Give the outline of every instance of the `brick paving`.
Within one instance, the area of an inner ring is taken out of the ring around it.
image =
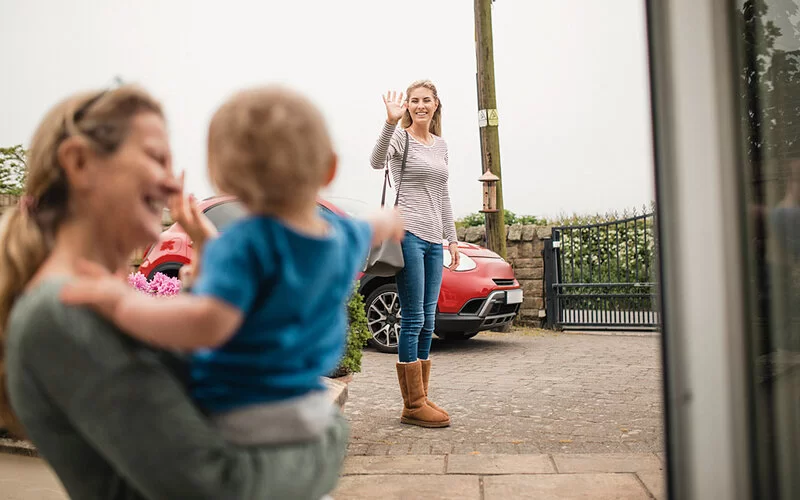
[[[432,351],[433,368],[430,398],[450,412],[452,427],[444,429],[424,429],[400,424],[401,399],[396,379],[395,356],[364,350],[363,369],[351,382],[345,412],[352,426],[351,441],[348,452],[350,456],[476,454],[574,454],[597,453],[656,453],[664,450],[661,395],[660,338],[653,335],[608,336],[557,333],[538,330],[517,330],[510,333],[484,333],[462,343],[446,343],[435,339]]]

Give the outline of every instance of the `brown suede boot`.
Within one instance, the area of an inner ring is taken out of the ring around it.
[[[397,363],[396,366],[400,388],[404,402],[404,407],[401,418],[401,423],[431,428],[447,427],[451,424],[448,416],[427,405],[422,380],[422,368],[419,360],[411,363]]]
[[[426,360],[420,360],[421,364],[422,372],[422,376],[424,391],[426,397],[426,401],[428,405],[444,414],[449,417],[449,413],[444,410],[437,405],[433,403],[430,399],[427,399],[430,376],[431,367],[431,363],[430,358]]]

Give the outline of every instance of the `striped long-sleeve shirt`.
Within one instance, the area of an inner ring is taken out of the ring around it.
[[[375,169],[383,169],[387,157],[395,188],[399,188],[398,207],[406,225],[406,229],[421,239],[433,243],[440,243],[443,237],[450,243],[457,242],[457,238],[448,187],[448,149],[445,140],[437,136],[433,135],[433,144],[428,146],[417,141],[413,136],[409,136],[409,148],[406,166],[400,183],[400,177],[405,139],[404,130],[386,122],[371,155],[371,166]]]

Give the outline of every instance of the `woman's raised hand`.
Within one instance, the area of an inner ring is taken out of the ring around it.
[[[403,116],[407,108],[407,103],[404,101],[402,92],[398,93],[390,90],[385,96],[382,96],[387,110],[387,122],[391,124],[397,124]]]

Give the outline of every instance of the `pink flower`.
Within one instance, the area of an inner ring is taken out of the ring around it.
[[[128,279],[128,283],[136,289],[145,293],[149,292],[149,284],[145,276],[138,272],[129,274]]]
[[[176,294],[180,291],[181,285],[180,281],[176,278],[171,278],[161,273],[156,273],[156,274],[150,284],[151,293],[160,296],[171,296]]]
[[[176,295],[180,292],[181,287],[181,283],[179,279],[169,277],[162,273],[156,273],[152,280],[148,282],[147,278],[139,272],[131,273],[128,277],[129,284],[139,291],[145,293],[162,297],[168,297]]]

